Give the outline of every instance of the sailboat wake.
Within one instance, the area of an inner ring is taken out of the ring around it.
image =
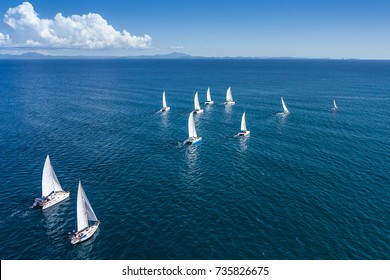
[[[178,142],[178,143],[177,147],[180,148],[186,145],[186,140],[182,142]]]

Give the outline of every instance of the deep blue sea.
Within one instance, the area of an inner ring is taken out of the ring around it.
[[[111,60],[1,60],[0,68],[0,259],[8,259],[303,259],[390,259],[390,61],[319,60]],[[90,240],[76,246],[70,244],[69,233],[76,228],[76,198],[79,178],[101,224],[97,232]],[[66,201],[47,209],[31,208],[34,198],[41,196],[41,180],[44,161],[48,153],[62,187],[71,194]],[[199,90],[200,102],[204,103],[209,85],[215,104],[205,108],[204,113],[196,116],[196,127],[204,143],[195,147],[181,145],[187,137],[187,123],[195,92]],[[244,140],[233,136],[240,130],[241,115],[245,111],[250,136]],[[223,104],[228,86],[237,104],[227,109]],[[166,113],[159,113],[163,89],[171,110]],[[280,96],[291,112],[286,118],[276,114],[282,110]],[[331,111],[333,99],[337,99],[338,111]]]

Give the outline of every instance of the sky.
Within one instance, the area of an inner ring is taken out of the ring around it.
[[[339,0],[320,1],[316,0],[223,0],[167,0],[163,1],[151,0],[134,1],[116,0],[69,0],[65,1],[45,0],[31,1],[0,0],[0,53],[21,53],[32,51],[55,55],[114,55],[123,56],[164,54],[174,52],[181,52],[196,56],[221,57],[227,56],[262,57],[350,58],[371,59],[390,59],[390,1],[376,0],[361,1]]]

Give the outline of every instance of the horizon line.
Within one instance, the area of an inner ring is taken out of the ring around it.
[[[0,59],[54,59],[58,58],[63,59],[108,59],[175,59],[288,59],[295,60],[293,59],[316,60],[380,60],[385,61],[390,60],[390,58],[366,58],[344,57],[339,58],[323,57],[305,57],[283,56],[240,56],[242,55],[234,56],[214,56],[192,55],[186,53],[174,52],[167,53],[163,54],[139,55],[87,55],[83,54],[77,55],[61,55],[43,54],[38,52],[30,51],[24,53],[18,54],[0,53]]]

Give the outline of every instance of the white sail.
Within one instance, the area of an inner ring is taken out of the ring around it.
[[[333,99],[334,109],[337,109],[338,108],[336,104],[336,101],[334,100]]]
[[[200,105],[199,100],[198,93],[197,91],[194,97],[194,106],[195,110],[200,110]]]
[[[242,116],[241,125],[241,131],[246,131],[247,129],[246,125],[245,112],[244,112]]]
[[[164,108],[168,107],[167,106],[165,94],[165,91],[163,91],[162,99],[163,107]]]
[[[286,106],[284,102],[283,97],[281,97],[282,106],[283,106],[284,113],[288,113],[289,111]]]
[[[80,180],[79,183],[78,189],[77,204],[77,230],[80,231],[88,227],[89,227],[89,221],[98,221],[98,220],[85,193],[82,186]]]
[[[195,123],[193,113],[192,111],[189,116],[188,123],[188,128],[189,138],[195,137],[195,138],[197,137],[197,133],[195,127]]]
[[[231,90],[231,88],[230,86],[227,90],[226,95],[226,102],[233,101]]]
[[[207,92],[207,101],[209,102],[213,101],[211,99],[210,87],[208,87]]]
[[[87,215],[86,206],[83,196],[84,191],[83,190],[81,183],[82,182],[79,182],[77,200],[77,230],[80,231],[88,227],[88,219]]]
[[[47,155],[44,166],[42,176],[42,197],[44,197],[48,196],[51,192],[62,191],[64,191],[63,190],[60,184],[52,166],[50,160],[49,155]]]

